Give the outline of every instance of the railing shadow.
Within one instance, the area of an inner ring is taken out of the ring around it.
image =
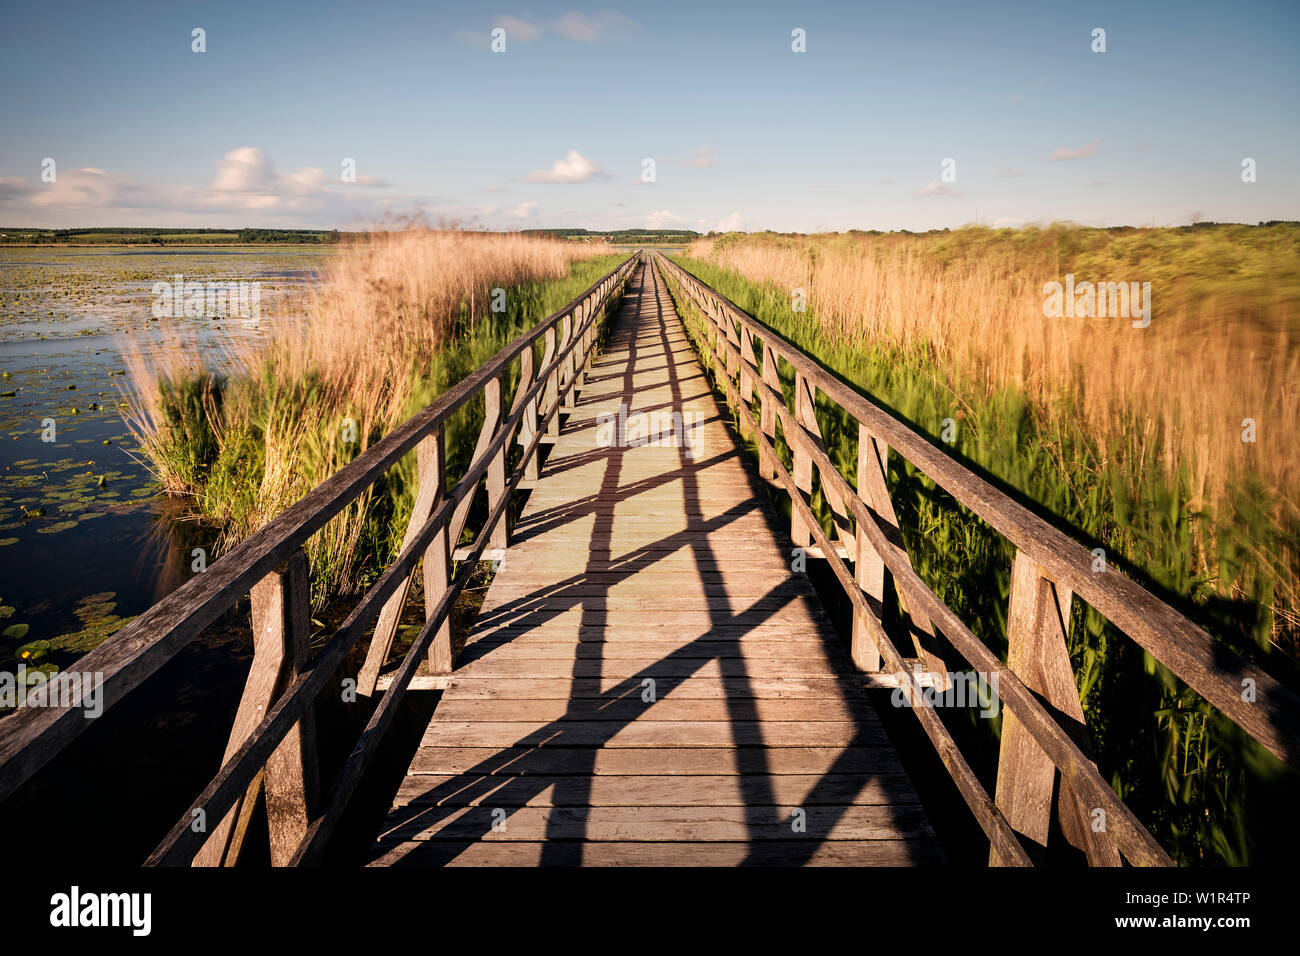
[[[791,572],[789,578],[752,599],[728,593],[719,572],[722,557],[709,535],[760,512],[779,541],[783,533],[750,468],[743,468],[749,500],[708,514],[699,479],[701,469],[740,454],[740,448],[697,460],[678,447],[676,463],[653,476],[622,484],[626,460],[620,448],[597,448],[547,462],[546,477],[604,462],[598,492],[558,505],[531,511],[516,530],[519,543],[594,517],[585,568],[540,590],[492,606],[477,623],[495,639],[467,644],[460,666],[469,667],[545,623],[581,607],[578,627],[600,632],[608,625],[608,611],[590,608],[590,589],[583,587],[595,574],[608,591],[686,548],[691,555],[696,580],[707,582],[707,620],[696,637],[682,642],[683,633],[672,628],[678,647],[620,679],[603,640],[579,641],[570,678],[566,711],[416,796],[390,817],[379,844],[390,860],[401,865],[449,863],[529,804],[549,807],[538,863],[573,866],[583,861],[583,839],[602,839],[589,831],[597,755],[616,736],[656,703],[627,707],[641,700],[644,680],[655,681],[655,702],[668,697],[715,662],[724,687],[731,742],[717,745],[735,754],[734,779],[744,817],[743,862],[752,864],[772,863],[772,841],[780,839],[781,861],[806,863],[829,837],[846,809],[873,783],[885,797],[891,820],[899,829],[916,828],[918,799],[902,774],[868,769],[873,762],[863,751],[882,742],[881,726],[852,683],[853,670],[828,625],[819,629],[824,659],[843,680],[835,683],[840,696],[827,702],[848,711],[855,732],[796,806],[818,811],[809,815],[808,831],[796,836],[787,819],[792,804],[775,791],[755,684],[746,658],[712,651],[707,645],[720,639],[735,643],[813,589]],[[654,270],[643,266],[624,314],[611,334],[611,347],[629,352],[608,366],[623,365],[623,400],[666,384],[633,388],[633,377],[666,368],[672,400],[637,410],[681,408],[694,381],[683,381],[681,364],[637,366],[638,352],[651,362],[686,341]],[[681,484],[685,528],[655,540],[621,548],[613,540],[616,506],[660,487]],[[564,750],[563,775],[538,776],[523,767],[539,751]],[[394,845],[439,827],[438,839],[414,841],[393,861]],[[578,420],[579,411],[566,426],[566,431],[594,427],[594,419]],[[725,421],[717,403],[705,422]],[[598,401],[589,387],[578,409]],[[626,709],[627,717],[590,720]],[[588,381],[610,381],[616,376],[590,376]]]

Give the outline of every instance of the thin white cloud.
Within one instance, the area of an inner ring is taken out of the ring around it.
[[[507,45],[512,41],[528,44],[533,42],[543,34],[543,26],[519,18],[508,16],[498,16],[493,22],[493,26],[505,29]]]
[[[716,150],[712,147],[702,147],[694,151],[690,160],[688,160],[689,165],[700,168],[713,166],[716,159]]]
[[[554,28],[556,32],[576,42],[587,44],[593,44],[629,28],[638,26],[633,20],[618,11],[604,10],[589,16],[575,11],[567,13],[554,22]]]
[[[744,220],[739,211],[733,211],[730,215],[719,221],[715,227],[716,231],[724,232],[741,231],[743,227]]]
[[[914,195],[918,197],[953,196],[961,196],[960,192],[951,186],[932,179],[926,186],[916,191]]]
[[[1090,157],[1096,153],[1100,140],[1095,140],[1078,149],[1060,148],[1054,151],[1049,157],[1050,161],[1072,160]]]
[[[651,213],[645,217],[645,227],[652,229],[663,229],[673,225],[685,223],[689,221],[686,217],[681,216],[668,210],[660,210]]]
[[[534,201],[530,201],[522,203],[513,209],[510,214],[515,217],[521,219],[533,218],[538,215],[539,203]]]
[[[538,170],[531,172],[525,177],[525,181],[536,183],[567,183],[571,184],[584,183],[598,179],[607,178],[600,166],[592,160],[584,156],[576,149],[570,149],[564,158],[555,161],[549,170]]]
[[[1023,176],[1023,171],[1013,168],[1007,167],[998,171],[997,175],[1000,177],[1007,178],[1018,177]]]

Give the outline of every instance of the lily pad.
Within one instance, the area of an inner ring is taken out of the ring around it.
[[[52,533],[58,533],[76,527],[79,522],[74,520],[65,520],[43,527],[37,529],[39,533],[49,534]]]
[[[30,642],[19,647],[15,652],[15,657],[22,661],[37,661],[51,650],[51,642],[43,639]]]
[[[5,639],[16,640],[20,640],[28,633],[29,625],[25,624],[16,624],[8,626],[0,633]]]

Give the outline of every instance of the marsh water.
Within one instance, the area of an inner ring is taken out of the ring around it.
[[[274,323],[295,315],[328,250],[308,248],[121,248],[36,247],[0,249],[0,634],[0,669],[9,669],[20,649],[34,645],[40,663],[64,668],[195,573],[194,548],[213,549],[202,529],[162,496],[127,426],[127,350],[151,354],[177,340],[189,342],[207,364],[220,367],[228,348],[240,342],[256,345]],[[154,284],[182,282],[259,283],[261,316],[256,325],[229,314],[156,317]]]
[[[128,353],[150,355],[181,341],[208,366],[220,367],[234,344],[257,345],[277,322],[300,319],[307,295],[329,253],[328,247],[170,248],[0,247],[0,672],[17,673],[17,666],[67,671],[82,656],[195,574],[195,547],[214,558],[211,534],[188,516],[185,504],[162,495],[127,426]],[[0,827],[30,826],[33,820],[76,818],[87,838],[84,857],[136,864],[217,768],[251,655],[247,631],[235,623],[202,636],[92,727],[0,808]],[[155,315],[156,282],[258,283],[260,317],[255,323],[224,311],[180,317]],[[0,727],[13,711],[0,711]]]

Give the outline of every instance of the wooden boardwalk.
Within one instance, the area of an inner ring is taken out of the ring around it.
[[[566,865],[901,864],[942,861],[938,842],[806,577],[791,571],[787,539],[716,402],[661,277],[645,264],[634,277],[612,331],[523,511],[505,560],[380,834],[373,865]]]

